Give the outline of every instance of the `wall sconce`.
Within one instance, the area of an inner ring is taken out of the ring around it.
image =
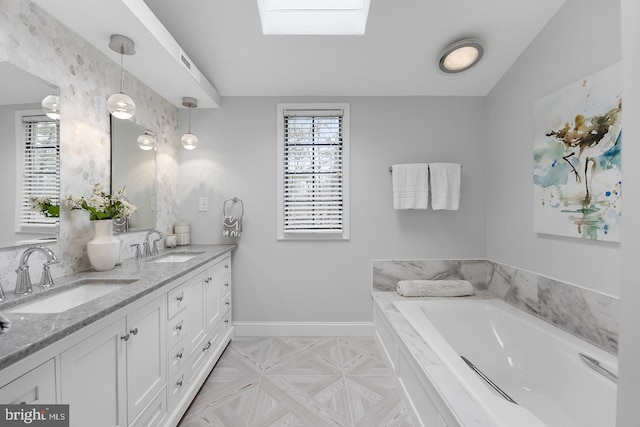
[[[50,118],[54,120],[59,120],[60,116],[59,105],[59,95],[48,95],[42,100],[41,105],[44,113]]]
[[[135,54],[134,42],[128,37],[121,35],[111,35],[109,46],[115,52],[120,53],[121,57],[121,77],[120,81],[121,85],[119,93],[112,94],[109,98],[107,103],[109,112],[115,117],[119,119],[130,119],[135,113],[136,106],[132,98],[127,95],[123,92],[124,79],[123,62],[124,55],[131,55]]]
[[[157,145],[157,141],[156,138],[155,133],[149,130],[145,130],[144,134],[140,135],[137,139],[137,143],[140,149],[146,151],[156,149]]]
[[[439,67],[441,71],[449,74],[462,72],[476,65],[481,59],[484,53],[484,49],[480,41],[475,39],[465,39],[453,43],[445,48],[442,52],[439,62]]]
[[[191,108],[197,108],[197,99],[190,97],[184,97],[182,103],[183,106],[188,107],[188,132],[183,135],[181,139],[181,143],[184,148],[188,150],[192,150],[195,149],[198,143],[198,138],[191,133],[190,122],[190,114]]]

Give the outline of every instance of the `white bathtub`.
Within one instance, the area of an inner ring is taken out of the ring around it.
[[[600,361],[601,366],[613,372],[617,371],[616,357],[509,305],[500,300],[488,299],[450,299],[397,301],[395,305],[448,369],[455,375],[464,388],[489,416],[493,425],[509,427],[547,426],[552,427],[615,427],[616,383],[587,366],[577,354],[584,353]],[[461,355],[467,358],[519,404],[509,403],[484,381],[461,359]]]

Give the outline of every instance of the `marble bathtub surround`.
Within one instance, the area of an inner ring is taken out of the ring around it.
[[[394,304],[394,301],[407,299],[394,292],[378,292],[374,291],[372,295],[375,315],[384,322],[388,324],[387,330],[392,331],[394,341],[398,344],[399,352],[403,353],[414,360],[428,379],[423,379],[433,384],[450,407],[455,409],[455,415],[460,420],[460,424],[466,426],[487,427],[495,425],[493,421],[488,418],[486,413],[476,400],[470,395],[455,375],[448,367],[435,353],[397,308]],[[487,290],[480,290],[473,296],[463,297],[476,299],[495,298]]]
[[[482,290],[486,289],[499,298],[572,334],[612,353],[617,355],[618,345],[618,315],[619,299],[587,290],[569,283],[553,279],[524,270],[487,260],[374,260],[372,264],[373,276],[373,291],[395,291],[397,280],[424,279],[458,279],[467,280],[472,283],[475,289]]]
[[[403,403],[373,337],[237,337],[230,343],[179,424],[180,427],[229,426],[323,426],[409,427],[414,425]]]

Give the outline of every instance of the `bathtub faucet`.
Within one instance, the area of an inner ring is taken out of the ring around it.
[[[42,252],[46,257],[46,261],[43,266],[43,270],[39,286],[46,288],[50,287],[54,285],[53,279],[50,272],[49,265],[60,262],[51,249],[37,244],[26,249],[22,255],[19,262],[19,266],[16,271],[17,275],[17,279],[14,294],[18,296],[27,295],[31,294],[33,290],[29,270],[28,259],[33,252]]]

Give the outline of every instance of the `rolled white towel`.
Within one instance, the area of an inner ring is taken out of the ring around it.
[[[442,296],[458,296],[473,295],[474,291],[473,287],[469,281],[463,280],[402,280],[397,282],[397,293],[402,296],[409,297]]]

